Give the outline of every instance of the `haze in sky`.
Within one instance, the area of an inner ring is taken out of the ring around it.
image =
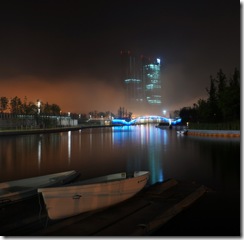
[[[17,96],[23,99],[25,95],[30,102],[39,99],[44,102],[59,104],[63,112],[87,113],[94,110],[101,111],[110,111],[117,113],[118,107],[125,105],[125,97],[122,90],[122,83],[120,77],[120,50],[129,50],[136,55],[142,55],[161,58],[161,72],[163,109],[171,111],[196,103],[198,99],[207,97],[206,89],[210,83],[210,75],[215,76],[220,67],[228,78],[234,71],[235,67],[240,68],[240,2],[235,0],[221,1],[207,1],[122,0],[114,1],[102,0],[97,2],[76,0],[34,0],[17,1],[9,0],[0,3],[0,96],[13,97]]]

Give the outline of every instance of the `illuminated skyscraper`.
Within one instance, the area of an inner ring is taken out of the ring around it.
[[[137,110],[146,112],[150,112],[161,111],[161,106],[162,102],[161,93],[160,64],[160,59],[152,60],[143,56],[137,58],[132,55],[130,51],[121,51],[121,63],[122,69],[121,75],[124,86],[128,109],[133,109]]]
[[[160,69],[160,59],[156,59],[155,61],[150,61],[147,63],[143,64],[143,80],[145,88],[144,87],[145,95],[147,103],[155,105],[161,105],[162,102],[161,97],[161,88]]]
[[[126,99],[128,104],[133,104],[138,102],[142,102],[144,97],[143,98],[143,93],[142,70],[135,57],[131,55],[130,51],[121,51],[122,74],[122,80],[124,84],[126,95]]]

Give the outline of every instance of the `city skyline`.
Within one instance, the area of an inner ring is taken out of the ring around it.
[[[124,106],[136,115],[147,115],[151,114],[162,115],[162,80],[160,76],[160,67],[161,67],[159,58],[151,57],[150,58],[143,55],[137,56],[128,50],[129,51],[121,51],[121,81],[124,86],[124,92],[126,100],[126,105]]]
[[[234,71],[235,66],[240,70],[240,3],[236,1],[205,1],[200,3],[192,1],[184,2],[179,1],[171,3],[159,0],[147,1],[104,1],[95,4],[87,3],[85,7],[82,1],[18,1],[10,0],[0,4],[0,28],[1,32],[0,45],[1,50],[0,61],[0,96],[13,97],[17,96],[21,98],[27,97],[30,102],[39,99],[44,102],[55,103],[59,105],[64,112],[72,112],[83,113],[92,110],[116,112],[119,107],[125,105],[125,100],[120,79],[120,50],[129,49],[136,55],[154,56],[160,58],[162,63],[161,71],[163,108],[169,111],[179,110],[181,107],[190,106],[199,99],[207,96],[206,90],[210,82],[210,74],[214,77],[220,68],[229,77]]]

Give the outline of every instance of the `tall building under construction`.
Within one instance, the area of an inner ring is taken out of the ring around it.
[[[159,114],[162,109],[162,100],[160,72],[160,58],[154,59],[148,58],[144,56],[137,57],[132,55],[130,51],[121,51],[121,81],[123,81],[124,88],[126,99],[127,109],[131,109],[134,113],[138,112],[140,114]]]

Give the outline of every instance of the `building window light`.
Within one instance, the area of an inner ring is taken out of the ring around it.
[[[148,90],[153,89],[153,84],[150,84],[146,85],[146,87]]]

